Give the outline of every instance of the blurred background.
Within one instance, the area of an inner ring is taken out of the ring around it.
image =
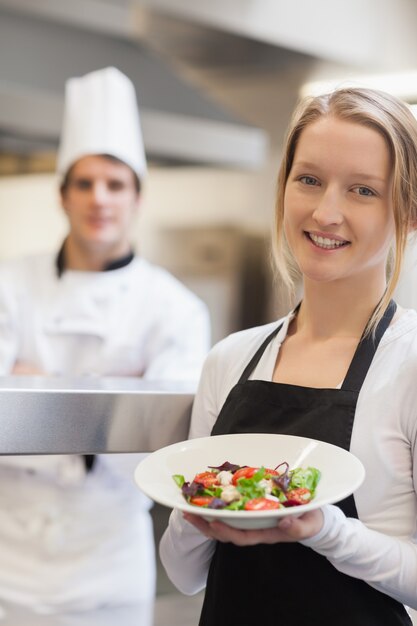
[[[286,2],[279,0],[212,0],[206,4],[189,0],[41,0],[0,0],[0,259],[57,248],[62,239],[66,223],[58,203],[55,173],[55,154],[61,124],[65,79],[113,64],[130,77],[135,84],[150,167],[134,237],[136,248],[151,260],[165,266],[198,293],[209,305],[213,321],[213,342],[236,329],[271,320],[288,308],[278,284],[272,291],[269,237],[274,202],[275,182],[282,141],[289,116],[300,94],[316,89],[318,80],[344,84],[347,80],[380,86],[412,102],[417,102],[417,4],[412,0],[329,0]]]
[[[302,0],[211,0],[207,2],[187,0],[0,0],[0,260],[40,251],[57,249],[66,231],[66,222],[59,206],[54,162],[62,117],[65,80],[112,64],[130,77],[136,87],[149,166],[140,215],[133,236],[136,248],[147,258],[169,269],[207,302],[213,321],[213,343],[234,330],[270,321],[286,310],[288,302],[276,282],[273,289],[269,239],[273,213],[276,176],[284,134],[290,114],[301,94],[349,83],[380,87],[405,99],[411,105],[417,102],[417,4],[412,0]],[[160,571],[158,585],[160,623],[168,623],[160,611],[170,611],[170,624],[194,625],[200,599],[180,599]],[[155,529],[158,537],[166,521],[166,513],[155,508]]]

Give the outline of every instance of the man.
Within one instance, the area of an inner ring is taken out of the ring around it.
[[[69,222],[69,232],[57,255],[43,255],[4,264],[0,271],[0,372],[17,374],[135,376],[151,379],[196,379],[209,345],[209,322],[205,305],[168,273],[135,255],[130,242],[131,226],[137,212],[146,166],[134,88],[129,79],[113,67],[67,81],[63,132],[58,157],[62,205]],[[78,456],[0,458],[0,599],[28,606],[36,612],[61,612],[91,610],[106,606],[137,604],[141,606],[139,626],[151,625],[155,581],[154,554],[149,503],[133,484],[133,469],[138,460],[117,455],[104,455],[95,458]]]

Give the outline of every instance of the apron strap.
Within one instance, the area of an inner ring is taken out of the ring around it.
[[[246,382],[252,372],[256,367],[262,356],[266,348],[273,339],[279,332],[283,326],[284,322],[281,322],[277,328],[266,338],[262,344],[258,349],[248,364],[245,368],[240,378],[239,379],[238,384]],[[297,313],[301,305],[301,300],[294,309],[293,312],[294,316]]]
[[[262,356],[266,348],[273,339],[279,332],[283,326],[284,322],[281,322],[277,328],[266,338],[262,344],[258,349],[248,364],[245,368],[238,382],[238,384],[246,382],[252,372],[256,367]],[[297,313],[301,305],[301,300],[294,309],[293,312],[294,316]]]
[[[283,321],[263,342],[245,368],[240,378],[239,379],[238,384],[246,382],[252,372],[256,367],[258,363],[261,358],[263,353],[268,345],[278,333],[281,329],[283,325]]]
[[[357,347],[345,378],[340,389],[355,391],[359,392],[367,373],[382,337],[390,324],[393,318],[397,308],[397,304],[391,300],[375,330],[375,332],[362,337]]]
[[[397,306],[395,302],[391,300],[374,333],[361,338],[341,388],[359,392],[381,339],[389,325],[395,313]],[[239,379],[238,384],[245,383],[259,362],[266,348],[279,332],[283,326],[283,322],[270,333],[258,349],[245,368]],[[296,313],[300,307],[301,303],[299,303],[293,312]]]

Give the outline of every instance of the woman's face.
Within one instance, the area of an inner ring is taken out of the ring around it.
[[[353,122],[342,120],[328,116],[316,121],[305,128],[300,135],[286,187],[284,199],[284,229],[289,245],[305,279],[322,282],[338,281],[348,279],[369,281],[373,278],[385,280],[385,271],[387,256],[395,231],[392,201],[392,167],[390,155],[385,139],[375,130]]]

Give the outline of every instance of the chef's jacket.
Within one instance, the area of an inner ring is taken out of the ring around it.
[[[75,456],[0,457],[0,598],[26,605],[40,612],[87,609],[152,600],[155,586],[153,535],[148,501],[133,483],[133,470],[140,455],[100,455],[91,472],[86,473],[83,457]],[[142,376],[148,379],[196,380],[209,345],[209,321],[206,306],[170,274],[137,257],[123,267],[105,272],[66,271],[59,277],[54,255],[42,255],[6,263],[0,269],[0,374],[9,374],[16,362],[30,364],[51,375],[87,376]]]
[[[209,344],[209,326],[207,308],[197,297],[167,272],[150,264],[143,259],[135,257],[129,264],[121,268],[104,272],[66,271],[59,278],[54,257],[47,255],[29,258],[6,264],[0,270],[0,372],[9,373],[16,361],[29,363],[51,375],[143,376],[148,379],[195,379]]]

